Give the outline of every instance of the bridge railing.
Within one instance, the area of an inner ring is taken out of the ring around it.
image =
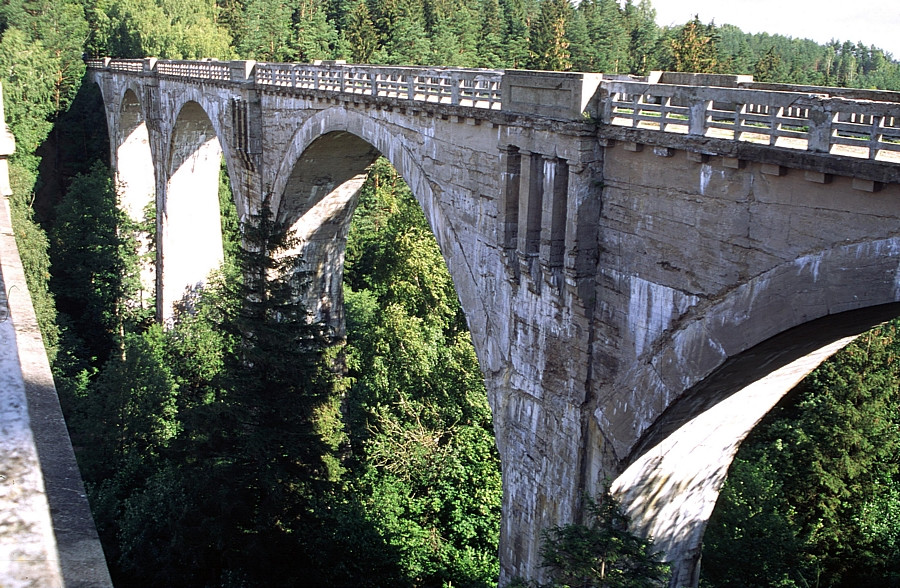
[[[852,99],[815,92],[811,93],[733,88],[673,85],[631,81],[603,81],[606,96],[602,103],[603,122],[613,125],[698,136],[715,137],[782,147],[874,159],[888,157],[895,159],[894,153],[900,154],[900,103]]]
[[[670,83],[599,74],[585,74],[467,69],[365,66],[331,62],[310,64],[204,60],[108,59],[87,60],[88,68],[218,82],[251,83],[262,89],[312,90],[542,115],[554,118],[581,119],[584,112],[606,124],[694,136],[703,136],[765,144],[772,146],[863,158],[900,160],[900,100],[892,101],[893,93],[864,92],[797,86],[750,87],[760,84],[744,83],[741,76],[710,76],[729,79],[727,87],[702,77],[696,82],[684,82],[691,74],[679,74]]]
[[[307,89],[395,98],[408,100],[500,110],[501,106],[501,89],[502,71],[492,70],[362,66],[339,64],[311,64],[256,63],[255,82],[261,86]]]
[[[185,61],[147,59],[106,59],[87,59],[88,68],[133,73],[156,73],[161,76],[217,81],[251,81],[262,87],[302,89],[328,91],[497,110],[501,109],[503,72],[498,70],[365,66],[330,63],[319,64],[234,62],[213,60]]]

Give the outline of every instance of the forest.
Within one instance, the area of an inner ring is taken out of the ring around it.
[[[675,27],[658,27],[651,0],[471,0],[5,0],[0,7],[0,71],[6,116],[18,148],[10,161],[14,228],[65,414],[113,578],[117,586],[488,586],[497,584],[501,485],[499,464],[482,376],[451,279],[422,212],[397,172],[383,159],[373,165],[360,195],[347,245],[344,288],[348,339],[335,343],[293,300],[305,277],[290,252],[292,236],[265,214],[239,225],[224,171],[219,186],[226,262],[166,329],[154,322],[153,299],[142,284],[141,271],[153,263],[154,209],[136,223],[118,209],[106,125],[97,89],[83,82],[85,56],[246,59],[273,61],[347,60],[352,63],[567,70],[644,74],[651,70],[747,73],[762,81],[900,90],[900,64],[889,53],[855,40],[815,41],[744,32],[736,25],[690,21]],[[900,326],[895,320],[864,335],[814,372],[775,408],[745,442],[730,471],[705,538],[701,587],[900,586]],[[629,537],[610,497],[593,497],[594,522],[547,530],[544,554],[554,586],[653,586],[663,573],[646,545]],[[611,572],[599,578],[592,558],[602,551]],[[564,550],[589,547],[586,564]]]

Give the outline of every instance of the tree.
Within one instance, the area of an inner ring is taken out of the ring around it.
[[[56,67],[51,73],[54,81],[53,100],[54,111],[58,113],[64,111],[75,95],[80,85],[85,69],[84,63],[81,58],[84,44],[88,36],[88,27],[82,3],[74,0],[14,0],[3,4],[2,15],[8,26],[21,30],[32,40],[38,40],[53,56]]]
[[[782,63],[781,57],[777,54],[774,47],[771,47],[757,62],[754,68],[754,79],[761,82],[774,82],[782,77],[781,71]]]
[[[630,34],[630,39],[628,52],[629,62],[628,71],[633,74],[644,75],[655,66],[653,58],[655,49],[659,35],[659,29],[656,24],[656,12],[649,0],[640,0],[636,7],[632,4],[631,0],[627,0],[625,7],[625,14]]]
[[[675,38],[671,39],[669,43],[673,59],[675,71],[702,73],[716,73],[718,66],[717,38],[714,24],[703,25],[696,16],[692,20],[685,24]]]
[[[311,62],[316,60],[333,59],[338,37],[337,31],[327,17],[325,9],[316,2],[307,1],[301,3],[295,10],[293,16],[297,50],[296,60],[303,62]]]
[[[343,34],[350,48],[352,63],[369,63],[378,45],[377,35],[366,0],[357,0],[353,5],[347,17],[347,22]]]
[[[541,3],[540,12],[537,21],[531,29],[530,42],[530,57],[529,68],[558,71],[566,71],[571,69],[569,42],[566,35],[567,28],[573,16],[573,10],[569,0],[545,0]]]
[[[143,321],[138,304],[129,304],[129,299],[134,300],[140,287],[137,247],[128,218],[117,206],[117,199],[109,170],[97,163],[89,174],[77,176],[57,210],[56,222],[51,234],[53,274],[50,285],[56,293],[60,311],[67,314],[92,355],[103,363],[112,349],[120,348],[126,321]]]
[[[662,563],[662,554],[653,550],[652,540],[644,540],[628,531],[629,518],[622,513],[619,502],[606,489],[598,501],[586,497],[587,521],[583,524],[568,524],[547,529],[542,532],[542,544],[541,549],[542,567],[549,569],[552,581],[542,586],[546,588],[649,588],[663,585],[668,577],[668,564]],[[530,586],[531,582],[519,580],[512,584]]]
[[[495,554],[498,537],[501,491],[497,452],[492,441],[491,416],[478,364],[447,268],[417,202],[386,160],[377,161],[363,190],[348,240],[345,279],[348,337],[347,366],[354,383],[347,394],[346,409],[356,493],[367,517],[400,556],[398,566],[404,584],[427,585],[451,582],[489,586],[499,573]],[[380,584],[399,584],[385,579]]]
[[[528,3],[524,0],[500,0],[506,28],[504,38],[504,45],[506,49],[506,61],[507,67],[516,68],[523,68],[527,66],[531,59],[529,51],[531,30],[530,26],[532,18]]]
[[[150,3],[139,0],[112,0],[106,11],[107,18],[96,20],[108,27],[106,32],[98,33],[96,37],[105,39],[106,49],[118,57],[140,58],[150,56],[168,59],[191,59],[214,58],[227,59],[232,56],[231,39],[227,31],[217,24],[217,8],[213,0],[156,0]]]
[[[505,63],[504,46],[503,42],[504,34],[504,27],[499,0],[480,0],[480,8],[478,12],[481,18],[480,26],[481,32],[477,41],[477,51],[479,63],[484,67],[493,68],[503,67]]]
[[[629,40],[628,30],[625,19],[616,0],[591,0],[579,8],[584,15],[592,49],[592,64],[594,70],[612,73],[618,73],[627,67],[627,56]]]

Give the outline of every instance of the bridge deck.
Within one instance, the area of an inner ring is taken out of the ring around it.
[[[894,163],[900,162],[900,93],[752,83],[750,76],[696,76],[697,82],[731,80],[732,86],[661,83],[638,77],[596,74],[573,74],[599,77],[598,91],[580,108],[564,108],[571,120],[584,120],[585,113],[602,124],[671,133],[756,143],[773,147]],[[239,61],[182,61],[147,59],[108,59],[88,59],[89,69],[219,83],[252,83],[261,91],[323,92],[482,109],[516,114],[516,105],[504,102],[503,85],[510,79],[539,73],[508,70],[363,66],[332,62],[310,64]],[[555,107],[571,101],[569,96],[554,97],[553,92],[535,92]],[[570,73],[539,72],[541,76],[574,76]],[[691,74],[678,74],[678,79],[691,79]]]

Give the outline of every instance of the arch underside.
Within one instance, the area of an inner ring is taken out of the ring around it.
[[[859,335],[877,325],[900,315],[900,303],[890,303],[829,315],[791,328],[728,359],[712,373],[677,399],[646,432],[623,463],[623,471],[612,485],[637,530],[643,535],[655,537],[657,547],[673,565],[672,586],[696,585],[702,537],[731,463],[742,441],[763,417],[812,370]]]
[[[277,221],[291,228],[293,235],[299,239],[302,254],[310,282],[305,290],[309,293],[304,301],[307,310],[313,317],[329,326],[333,337],[341,338],[345,335],[342,286],[344,253],[352,215],[356,205],[359,191],[367,176],[368,168],[379,155],[378,151],[366,141],[348,132],[336,131],[321,136],[308,146],[296,163],[287,179],[277,215]]]
[[[116,129],[113,158],[115,175],[115,184],[120,208],[128,215],[132,222],[139,223],[145,221],[145,213],[148,206],[155,203],[156,195],[156,178],[148,129],[145,119],[141,102],[133,89],[128,88],[122,97],[120,112]],[[141,298],[142,307],[152,304],[156,280],[156,265],[146,258],[152,247],[150,235],[139,235],[139,253],[142,260],[140,264]]]
[[[161,228],[158,257],[162,277],[160,307],[164,320],[173,317],[175,305],[202,286],[210,272],[218,268],[223,260],[222,232],[218,197],[219,175],[223,151],[216,132],[204,109],[197,102],[187,102],[180,111],[172,133],[167,166],[167,183],[158,215]]]
[[[434,131],[422,130],[415,140],[385,120],[376,119],[343,106],[335,106],[316,113],[304,121],[294,134],[279,167],[272,186],[273,208],[281,221],[295,228],[304,248],[304,259],[314,281],[309,292],[318,292],[307,301],[307,309],[330,326],[335,335],[342,336],[344,328],[342,294],[344,248],[357,193],[365,179],[368,167],[380,154],[387,159],[409,187],[422,210],[442,253],[468,321],[476,353],[482,366],[485,358],[490,341],[487,332],[488,314],[480,298],[469,259],[471,255],[459,241],[451,215],[442,209],[439,196],[446,197],[424,168],[424,156],[417,154],[430,146],[420,144]],[[460,194],[462,200],[470,195]]]

